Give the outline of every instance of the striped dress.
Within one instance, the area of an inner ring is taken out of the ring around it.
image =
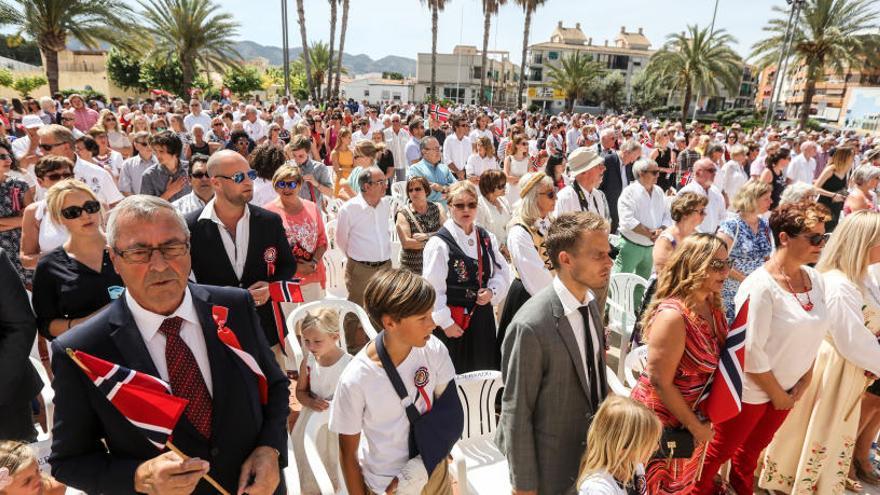
[[[679,312],[684,317],[686,334],[685,349],[678,366],[673,382],[680,392],[687,404],[692,405],[717,367],[721,350],[728,331],[726,320],[720,308],[714,309],[715,332],[710,322],[691,310],[679,299],[667,299],[658,304],[657,311],[669,309]],[[702,449],[698,447],[690,459],[653,460],[646,465],[646,473],[648,492],[653,495],[674,494],[689,494],[695,480]],[[646,373],[643,373],[637,385],[632,391],[631,398],[642,403],[654,411],[665,427],[678,427],[682,424],[664,405]]]

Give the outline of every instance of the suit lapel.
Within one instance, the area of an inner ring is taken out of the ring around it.
[[[249,235],[248,250],[243,271],[241,280],[249,282],[263,280],[269,280],[267,269],[267,265],[264,259],[266,250],[270,246],[264,246],[262,239],[260,212],[248,204],[249,212]],[[276,250],[275,257],[277,263],[279,255],[278,250],[282,246],[274,246]]]
[[[123,363],[127,367],[159,378],[159,374],[148,351],[141,334],[125,302],[124,295],[116,300],[110,310],[109,322],[114,327],[109,335],[123,358]]]
[[[551,300],[551,305],[554,317],[557,319],[556,329],[568,352],[570,358],[576,370],[577,375],[585,395],[589,398],[589,386],[587,381],[582,357],[570,323],[565,315],[561,302],[554,290]]]

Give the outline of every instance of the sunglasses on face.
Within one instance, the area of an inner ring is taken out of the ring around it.
[[[49,152],[55,148],[66,143],[42,143],[38,146],[44,151]]]
[[[72,220],[79,218],[83,212],[90,214],[98,213],[102,207],[98,201],[87,201],[81,206],[71,206],[61,210],[61,214],[65,219]]]
[[[425,190],[421,187],[415,187],[407,190],[407,193],[422,192]]]
[[[718,259],[712,259],[709,264],[709,268],[717,272],[722,272],[731,269],[733,265],[733,259],[722,260]]]
[[[297,188],[299,184],[299,181],[289,180],[291,181],[284,181],[280,180],[274,183],[274,187],[280,189],[290,189],[292,190]]]
[[[190,174],[190,178],[191,177],[195,179],[199,179],[210,178],[207,172],[194,172]]]
[[[827,233],[821,234],[816,233],[809,235],[799,235],[793,237],[805,237],[812,246],[817,247],[822,245],[828,241],[831,237],[831,233]]]
[[[546,196],[547,198],[552,200],[556,198],[556,192],[553,190],[545,192],[541,193],[537,194],[541,196]]]
[[[246,172],[237,172],[231,176],[227,176],[217,175],[213,177],[227,179],[237,184],[241,183],[247,178],[252,181],[257,178],[257,174],[255,170],[250,170]]]
[[[75,175],[69,172],[64,173],[51,173],[44,175],[44,179],[55,182],[72,178]]]
[[[189,251],[189,242],[176,242],[157,247],[139,247],[123,250],[113,249],[116,254],[121,257],[127,262],[140,264],[149,262],[154,251],[158,251],[164,260],[169,260],[180,257]]]
[[[450,206],[459,210],[463,210],[468,209],[472,210],[477,208],[478,204],[475,202],[469,202],[467,203],[458,203],[450,204]]]
[[[495,190],[498,191],[504,191],[506,188],[507,187],[503,184],[495,187]]]

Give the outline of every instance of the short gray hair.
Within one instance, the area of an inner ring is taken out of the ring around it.
[[[632,166],[632,171],[635,177],[640,178],[645,171],[649,169],[652,165],[656,167],[658,165],[655,161],[648,158],[643,158],[636,161]]]
[[[190,233],[185,220],[169,202],[159,197],[139,194],[126,197],[115,206],[110,212],[106,229],[107,243],[112,249],[115,245],[118,229],[119,217],[132,217],[142,222],[148,222],[156,217],[161,210],[167,210],[171,212],[185,236],[189,239]]]
[[[880,177],[880,168],[868,164],[866,165],[861,165],[853,171],[852,179],[855,184],[862,185],[875,178]]]
[[[631,139],[624,142],[620,147],[620,153],[630,153],[636,151],[638,151],[640,154],[642,150],[641,143]]]
[[[363,171],[357,178],[357,182],[360,189],[363,190],[364,186],[372,179],[372,175],[376,172],[380,174],[384,174],[380,168],[374,165],[366,168]]]
[[[436,141],[439,146],[439,141],[435,138],[431,136],[425,136],[419,140],[419,146],[420,152],[424,153],[424,152],[429,145],[430,145],[431,141]]]
[[[811,196],[815,195],[815,191],[812,185],[804,182],[794,182],[786,187],[783,191],[780,197],[779,204],[780,206],[784,204],[795,203],[808,198],[808,196]]]

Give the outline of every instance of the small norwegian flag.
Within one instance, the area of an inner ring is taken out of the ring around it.
[[[216,305],[212,307],[212,315],[214,320],[217,325],[217,332],[218,338],[257,376],[260,400],[262,405],[268,404],[268,383],[264,374],[253,356],[243,350],[241,345],[235,333],[230,330],[225,325],[228,318],[228,308]]]
[[[189,401],[172,395],[170,386],[165,382],[148,374],[132,370],[106,361],[86,353],[67,349],[67,353],[111,403],[114,407],[158,449],[164,449],[181,415]]]
[[[284,340],[287,334],[286,325],[280,303],[303,303],[304,299],[301,291],[299,278],[292,281],[278,281],[269,283],[269,290],[273,312],[278,333],[280,346],[283,354],[286,355]]]
[[[430,109],[431,114],[437,119],[441,122],[446,122],[449,117],[449,109],[445,108],[438,104],[431,104]]]
[[[706,396],[705,411],[712,423],[717,424],[728,420],[738,415],[742,409],[742,393],[744,373],[745,341],[748,321],[749,299],[746,299],[740,307],[737,313],[732,326],[728,333],[724,347],[721,352],[718,366],[712,377],[708,392]]]

